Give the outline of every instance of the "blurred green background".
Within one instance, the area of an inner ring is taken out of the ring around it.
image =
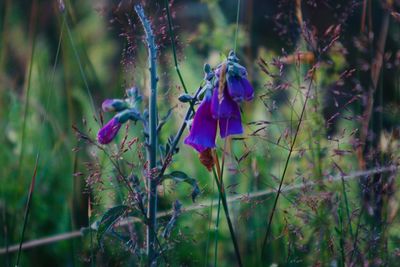
[[[189,91],[193,93],[202,82],[204,62],[216,66],[233,47],[237,28],[237,54],[256,92],[255,100],[242,106],[245,134],[228,142],[230,154],[226,158],[225,184],[229,196],[236,199],[229,204],[245,266],[378,266],[396,266],[400,253],[397,178],[399,155],[400,54],[399,1],[327,1],[273,1],[241,0],[238,26],[236,22],[237,1],[225,0],[177,1],[172,6],[180,69]],[[98,116],[103,99],[123,97],[126,89],[136,85],[141,91],[146,106],[148,93],[147,53],[142,42],[143,34],[132,7],[135,1],[65,1],[65,12],[60,12],[60,1],[21,1],[1,0],[0,5],[0,223],[0,266],[14,266],[17,252],[6,252],[20,241],[28,192],[38,155],[37,175],[24,242],[67,233],[66,239],[22,250],[20,266],[133,266],[141,264],[112,237],[102,250],[87,231],[80,235],[78,231],[101,217],[102,211],[124,201],[110,164],[104,154],[93,146],[79,142],[71,126],[83,129],[94,139],[99,128]],[[197,179],[202,192],[197,201],[198,209],[181,213],[168,244],[167,258],[171,266],[213,266],[214,250],[216,209],[201,203],[216,202],[217,193],[211,174],[201,165],[194,150],[181,144],[170,170],[180,170]],[[183,91],[175,71],[163,0],[143,4],[153,23],[159,47],[159,100],[160,118],[173,106],[173,114],[160,135],[161,143],[177,131],[187,107],[176,99]],[[293,151],[272,225],[272,236],[267,243],[264,258],[261,253],[268,218],[311,79],[304,79],[316,58],[319,63],[314,75],[305,115]],[[165,183],[160,189],[159,212],[171,210],[173,201],[179,199],[185,208],[191,207],[191,188],[184,184]],[[219,266],[233,266],[236,261],[225,218],[221,214],[219,231],[217,261]],[[359,139],[364,120],[370,120],[364,155],[366,166],[360,166]],[[373,83],[372,70],[376,65],[378,54],[383,56],[377,87],[368,99],[368,93]],[[86,179],[99,168],[101,184],[95,191],[87,187]],[[129,135],[143,141],[143,133],[138,125],[130,124]],[[339,39],[332,41],[328,28],[341,24]],[[374,100],[371,118],[363,116],[371,96]],[[135,153],[145,151],[139,146],[128,158],[143,166]],[[312,54],[312,60],[299,60],[298,52]],[[114,151],[124,135],[120,135],[109,150]],[[384,52],[378,49],[382,37],[385,41]],[[161,228],[169,221],[167,216],[160,219]],[[136,229],[142,238],[144,229],[139,225]],[[218,152],[224,144],[219,139]],[[104,121],[111,118],[105,113]]]

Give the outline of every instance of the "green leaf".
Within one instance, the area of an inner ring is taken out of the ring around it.
[[[198,186],[197,180],[188,176],[186,173],[179,171],[174,171],[169,174],[165,174],[162,178],[160,182],[161,184],[164,180],[168,179],[175,180],[173,181],[180,182],[184,182],[190,184],[192,187],[193,188],[191,196],[192,197],[192,201],[195,202],[196,197],[200,194],[200,189]]]
[[[128,206],[124,205],[120,205],[109,209],[104,214],[98,225],[97,230],[97,240],[99,244],[100,245],[101,245],[104,234],[108,231],[109,231],[112,226],[125,214],[128,209]]]

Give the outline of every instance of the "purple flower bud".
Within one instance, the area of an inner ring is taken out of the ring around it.
[[[122,125],[115,116],[105,125],[99,130],[97,137],[98,142],[102,144],[107,144],[109,143],[114,139]]]
[[[127,108],[127,104],[124,100],[118,99],[106,99],[102,104],[102,110],[105,112],[110,112],[121,111]]]

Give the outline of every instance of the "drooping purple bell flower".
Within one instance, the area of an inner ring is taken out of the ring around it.
[[[211,109],[212,115],[214,119],[218,120],[219,124],[220,134],[221,138],[224,138],[230,135],[241,134],[243,133],[243,127],[242,127],[240,110],[238,104],[232,99],[228,93],[226,87],[223,91],[223,95],[221,99],[219,99],[218,94],[218,88],[214,88],[213,92]]]
[[[229,94],[233,100],[239,104],[244,101],[251,101],[254,97],[254,90],[247,78],[247,72],[246,68],[238,63],[239,59],[238,59],[232,50],[229,54],[227,61],[219,66],[216,71],[216,76],[220,78],[221,73],[223,68],[226,75],[226,85]]]
[[[244,101],[251,101],[254,97],[254,90],[250,83],[249,82],[246,77],[242,77],[235,75],[229,75],[228,73],[227,78],[227,86],[229,93],[229,94],[235,102],[240,103]]]
[[[208,84],[205,95],[193,119],[193,123],[189,134],[184,141],[184,143],[191,146],[198,151],[201,155],[207,150],[214,148],[217,129],[218,125],[221,138],[225,138],[230,135],[243,134],[243,129],[239,105],[243,101],[251,101],[254,97],[254,90],[247,79],[247,72],[245,68],[237,63],[238,59],[232,51],[226,61],[218,66],[215,73],[205,69],[206,75],[205,79]]]
[[[122,123],[118,120],[117,116],[114,116],[109,122],[102,127],[98,133],[97,138],[98,142],[102,144],[107,144],[111,142],[114,139],[122,125]]]
[[[194,117],[191,129],[189,135],[185,138],[184,143],[191,146],[195,149],[200,153],[204,151],[209,148],[214,148],[217,128],[217,120],[212,116],[211,107],[211,92],[207,91]]]

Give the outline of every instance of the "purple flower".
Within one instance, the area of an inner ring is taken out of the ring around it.
[[[218,120],[219,124],[220,134],[221,138],[225,138],[226,136],[238,134],[242,134],[243,130],[241,122],[241,116],[239,107],[237,103],[232,99],[228,93],[226,87],[223,91],[223,95],[221,100],[218,99],[218,88],[214,88],[213,92],[211,110],[213,118]]]
[[[202,155],[208,150],[216,146],[215,142],[217,127],[218,125],[221,139],[231,135],[242,134],[243,130],[239,105],[243,101],[251,101],[254,97],[254,90],[247,78],[247,72],[245,68],[237,63],[238,60],[232,51],[227,61],[218,66],[215,72],[216,80],[211,80],[214,75],[206,75],[211,77],[210,79],[206,78],[209,86],[201,103],[193,119],[193,123],[189,135],[185,138],[184,143],[191,146],[195,149]]]
[[[250,83],[249,82],[246,77],[242,77],[235,75],[227,75],[227,85],[229,93],[229,94],[235,102],[240,103],[244,100],[247,101],[251,101],[254,97],[254,90]]]
[[[114,139],[122,125],[119,121],[115,115],[106,125],[105,125],[102,127],[98,133],[97,138],[98,142],[102,144],[107,144],[111,142]]]
[[[211,97],[211,91],[207,92],[194,117],[192,126],[189,135],[185,138],[184,143],[191,146],[200,153],[210,148],[214,148],[216,146],[215,141],[217,129],[217,125],[219,125],[221,139],[231,135],[243,133],[240,111],[238,104],[231,99],[225,88],[221,101],[218,100],[218,88],[214,88]]]
[[[210,92],[206,92],[206,94],[195,115],[193,121],[191,129],[189,135],[185,138],[184,143],[191,146],[195,149],[200,153],[204,151],[208,148],[214,148],[217,128],[217,120],[212,116],[211,107],[211,96]]]

